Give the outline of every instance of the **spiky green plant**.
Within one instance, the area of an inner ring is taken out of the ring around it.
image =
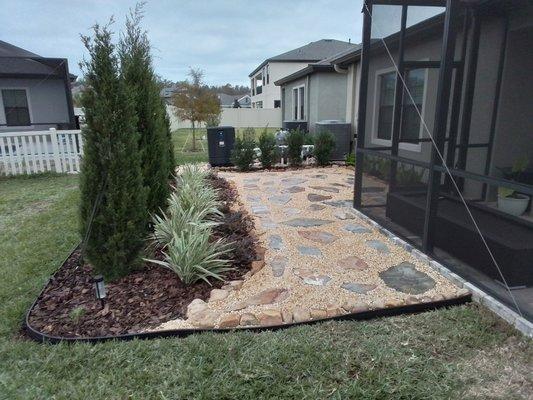
[[[232,270],[229,260],[222,257],[232,250],[232,243],[226,243],[220,239],[214,242],[210,242],[211,230],[212,229],[198,226],[192,226],[191,229],[187,229],[179,232],[173,231],[173,237],[166,249],[163,253],[165,258],[163,261],[151,259],[147,261],[160,265],[173,271],[177,274],[184,284],[188,285],[196,282],[202,280],[210,283],[208,278],[211,278],[223,281],[222,273]]]

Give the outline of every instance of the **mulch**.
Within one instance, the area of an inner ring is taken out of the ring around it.
[[[164,322],[185,316],[187,305],[195,298],[207,300],[212,289],[222,287],[224,282],[213,280],[209,284],[202,281],[188,286],[184,285],[174,272],[157,265],[145,264],[127,276],[106,284],[107,297],[104,306],[95,298],[92,266],[88,263],[81,263],[81,251],[76,249],[50,280],[29,315],[29,323],[34,329],[52,336],[75,337],[91,337],[117,335],[139,332],[159,325]],[[231,205],[237,201],[237,190],[224,179],[212,174],[208,177],[211,185],[219,190],[219,199],[224,202],[222,224],[214,229],[213,240],[223,237],[227,240],[235,243],[234,249],[230,255],[234,269],[225,275],[226,280],[240,279],[250,268],[250,264],[256,257],[255,249],[257,241],[252,232],[254,227],[252,218],[243,211],[231,211]],[[162,258],[161,253],[156,251],[155,258]]]

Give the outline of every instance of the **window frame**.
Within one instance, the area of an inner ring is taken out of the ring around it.
[[[371,143],[380,146],[390,147],[392,144],[392,131],[391,134],[391,138],[390,140],[378,138],[379,107],[381,96],[380,85],[381,81],[380,77],[397,70],[393,67],[387,67],[389,68],[378,69],[375,71],[374,78],[374,99],[371,134]],[[424,85],[421,114],[425,118],[427,99],[429,69],[425,68],[424,75]],[[422,147],[421,143],[411,143],[399,142],[399,149],[414,152],[422,152]],[[424,126],[421,122],[418,138],[423,138]],[[429,60],[420,60],[424,62]]]
[[[0,112],[1,112],[0,117],[3,117],[0,121],[1,125],[0,128],[18,129],[31,128],[33,127],[33,117],[29,87],[18,87],[12,86],[14,87],[0,87],[0,105],[1,103]],[[30,123],[29,125],[7,125],[7,116],[5,110],[4,100],[2,92],[4,90],[25,90],[28,111]]]
[[[306,121],[305,110],[306,103],[305,98],[306,93],[305,92],[305,83],[297,86],[292,87],[292,104],[291,115],[293,121]],[[303,110],[302,108],[302,104],[300,104],[300,93],[303,89]],[[296,96],[295,94],[296,91]],[[296,106],[296,110],[295,109]],[[295,112],[296,111],[296,115]]]

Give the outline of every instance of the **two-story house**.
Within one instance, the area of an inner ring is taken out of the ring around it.
[[[281,107],[281,88],[273,83],[306,67],[311,63],[315,63],[326,58],[355,46],[348,42],[330,39],[322,39],[298,48],[267,59],[263,62],[249,74],[251,81],[251,100],[253,108],[277,108]],[[302,90],[301,96],[305,99],[305,94]]]

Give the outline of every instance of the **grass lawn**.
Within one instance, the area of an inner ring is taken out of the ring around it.
[[[273,332],[194,335],[184,339],[164,339],[149,341],[111,342],[102,344],[40,345],[20,336],[19,329],[24,314],[50,275],[78,241],[77,224],[78,189],[76,176],[44,176],[0,180],[0,328],[0,399],[309,399],[456,399],[460,398],[499,399],[527,398],[533,391],[531,368],[533,357],[532,342],[522,337],[490,313],[474,304],[411,316],[396,317],[363,322],[331,322]],[[176,141],[182,140],[180,135],[175,135]]]
[[[182,164],[194,162],[208,162],[207,147],[207,140],[202,139],[207,137],[207,132],[205,128],[196,129],[196,151],[192,151],[192,129],[185,129],[179,129],[173,132],[172,135],[175,157],[176,155],[176,162],[181,165]],[[255,130],[256,140],[264,129],[264,128],[254,128]],[[244,129],[239,127],[236,131],[237,136],[242,135]],[[275,132],[278,128],[266,128],[270,132]]]

